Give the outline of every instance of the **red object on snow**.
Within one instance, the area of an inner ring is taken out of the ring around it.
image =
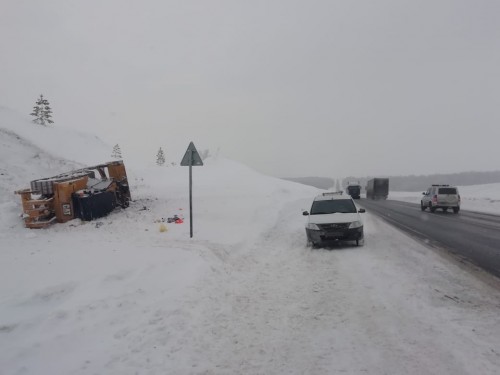
[[[183,223],[183,220],[180,218],[179,218],[175,220],[175,223],[178,224]]]

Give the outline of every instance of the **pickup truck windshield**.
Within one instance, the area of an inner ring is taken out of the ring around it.
[[[355,205],[351,199],[336,199],[332,200],[324,200],[314,201],[312,205],[310,214],[313,215],[325,214],[340,213],[356,213],[357,210]]]

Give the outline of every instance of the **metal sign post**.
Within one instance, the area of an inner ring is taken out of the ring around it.
[[[189,194],[190,216],[190,238],[194,237],[193,236],[193,226],[192,203],[192,166],[204,166],[201,158],[192,141],[190,143],[187,150],[180,164],[182,166],[189,166]]]

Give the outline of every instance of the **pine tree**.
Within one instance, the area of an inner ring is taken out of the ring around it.
[[[161,147],[159,149],[156,158],[157,156],[156,164],[160,166],[164,165],[165,161],[165,156],[163,151]]]
[[[113,148],[113,150],[111,156],[113,158],[118,159],[122,159],[122,155],[120,147],[117,143]]]
[[[49,104],[48,100],[44,99],[42,94],[36,102],[35,106],[33,107],[33,111],[30,115],[34,116],[36,118],[32,121],[35,123],[46,126],[46,124],[53,124],[52,115],[52,111]]]

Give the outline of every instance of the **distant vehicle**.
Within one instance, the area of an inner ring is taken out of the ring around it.
[[[354,199],[360,199],[361,189],[361,187],[358,182],[358,184],[353,183],[349,183],[347,187],[346,188],[347,194],[348,194]]]
[[[374,178],[367,181],[366,190],[366,198],[371,199],[387,199],[389,190],[389,178]]]
[[[460,210],[461,199],[457,187],[452,186],[448,185],[439,185],[435,184],[428,188],[427,191],[422,193],[423,195],[421,201],[421,210],[424,211],[429,207],[430,212],[435,212],[436,209],[442,209],[444,213],[450,208],[452,208],[454,213],[458,213]]]
[[[366,211],[363,209],[358,209],[351,197],[340,192],[328,192],[315,197],[311,207],[310,212],[304,210],[303,215],[308,217],[306,228],[307,242],[309,246],[317,247],[329,243],[352,241],[358,246],[364,244],[363,223],[360,214]]]

